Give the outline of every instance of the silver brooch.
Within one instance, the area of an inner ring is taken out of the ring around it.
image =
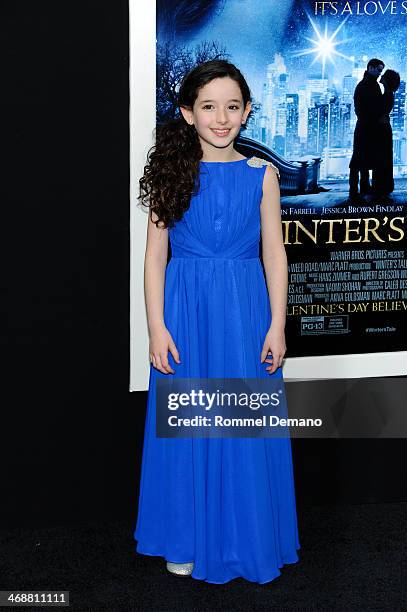
[[[262,167],[263,165],[267,165],[273,168],[275,171],[278,177],[280,177],[280,174],[278,169],[275,165],[268,161],[258,157],[253,157],[249,159],[248,158],[247,164],[253,167]]]

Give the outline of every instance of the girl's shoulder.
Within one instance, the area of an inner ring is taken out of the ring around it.
[[[263,166],[270,166],[276,173],[278,177],[279,178],[280,178],[280,174],[279,170],[273,163],[262,158],[260,158],[255,156],[250,158],[249,158],[247,162],[248,165],[254,167],[259,168]]]

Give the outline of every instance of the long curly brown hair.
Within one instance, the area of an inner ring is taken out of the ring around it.
[[[147,163],[144,168],[144,176],[139,180],[140,192],[138,198],[142,206],[149,208],[150,218],[159,228],[172,228],[176,221],[180,220],[189,207],[191,196],[199,192],[199,163],[203,156],[203,152],[195,126],[187,123],[181,114],[180,116],[156,127],[156,141],[147,154]],[[234,65],[224,60],[211,60],[198,65],[184,76],[179,89],[178,98],[178,107],[192,108],[198,96],[198,90],[215,78],[228,76],[237,82],[241,90],[244,106],[251,100],[250,90],[244,77]],[[152,219],[152,211],[158,216],[156,220]]]

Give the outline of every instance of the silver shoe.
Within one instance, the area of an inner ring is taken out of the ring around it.
[[[192,573],[194,565],[194,562],[180,564],[167,561],[167,570],[174,574],[181,576],[188,576]]]

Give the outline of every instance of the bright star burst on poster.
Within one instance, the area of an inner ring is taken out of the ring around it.
[[[307,14],[309,20],[318,39],[309,38],[306,35],[305,38],[315,45],[292,55],[297,57],[312,54],[316,54],[311,64],[312,66],[317,60],[321,60],[322,72],[322,78],[324,78],[325,72],[325,68],[327,60],[335,66],[334,55],[339,56],[351,61],[353,58],[342,53],[336,49],[337,46],[350,41],[352,39],[347,39],[339,41],[335,40],[339,32],[347,20],[349,15],[342,21],[334,32],[330,36],[328,33],[327,21],[325,21],[325,31],[323,35],[310,16]]]

